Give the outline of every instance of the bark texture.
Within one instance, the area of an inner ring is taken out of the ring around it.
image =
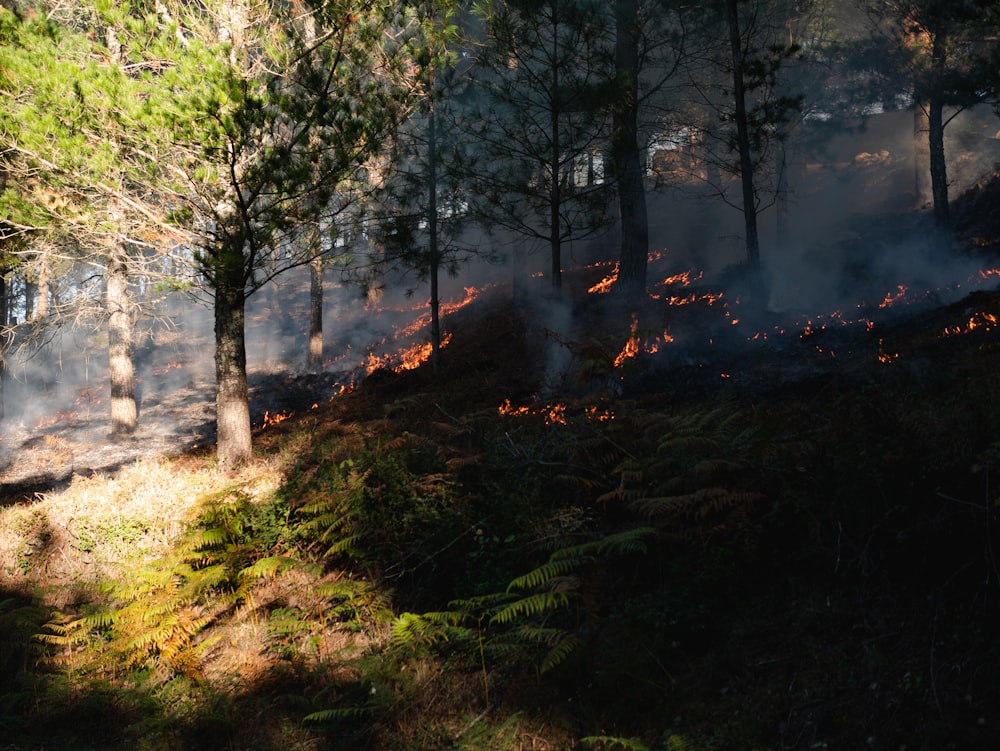
[[[237,260],[236,268],[218,276],[214,304],[215,326],[215,359],[217,390],[216,401],[217,425],[217,456],[220,466],[226,470],[235,468],[249,461],[252,455],[251,434],[246,368],[245,315],[246,297],[242,282],[242,267]]]
[[[947,229],[950,224],[950,215],[944,140],[944,101],[943,80],[946,74],[947,52],[943,34],[935,34],[932,43],[933,84],[930,88],[928,115],[928,133],[931,187],[935,220],[938,226]]]
[[[615,0],[616,26],[615,67],[620,96],[614,111],[613,134],[613,155],[618,194],[621,241],[619,269],[616,287],[629,298],[637,298],[645,292],[648,260],[648,220],[643,171],[638,134],[639,13],[637,0]]]
[[[307,365],[309,369],[318,371],[322,369],[324,344],[323,337],[323,259],[321,254],[317,251],[310,260],[310,310]]]
[[[128,257],[124,249],[117,244],[109,254],[106,284],[106,302],[108,314],[109,372],[111,396],[111,435],[124,436],[133,433],[136,427],[138,412],[135,390],[133,351],[133,321],[128,284]]]
[[[754,181],[754,169],[749,130],[749,124],[746,100],[746,84],[744,76],[745,58],[741,31],[739,21],[738,0],[727,0],[727,10],[731,50],[733,75],[734,117],[737,129],[737,146],[742,192],[742,201],[746,239],[747,261],[750,266],[757,266],[759,262],[759,238],[757,224],[757,211]]]

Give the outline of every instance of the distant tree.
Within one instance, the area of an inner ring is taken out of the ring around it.
[[[608,129],[607,117],[609,26],[603,3],[592,0],[486,0],[476,8],[487,30],[475,75],[481,96],[478,118],[484,127],[477,133],[488,169],[481,174],[481,190],[493,208],[489,219],[514,235],[544,243],[549,249],[551,286],[558,295],[562,282],[562,250],[565,243],[590,237],[607,227],[606,207],[609,195],[604,166]]]
[[[784,128],[802,107],[803,94],[784,91],[779,85],[779,72],[800,53],[798,42],[788,40],[787,5],[777,0],[719,0],[694,10],[703,31],[698,53],[689,57],[690,84],[702,106],[715,120],[706,124],[706,160],[739,181],[739,199],[730,199],[727,183],[713,186],[726,201],[740,210],[743,214],[747,263],[756,268],[760,260],[758,217],[764,206],[774,200],[775,192],[773,181],[774,150],[786,135]]]
[[[650,2],[643,0],[616,0],[613,4],[614,26],[613,82],[610,99],[612,122],[610,142],[614,179],[616,184],[621,242],[616,288],[631,299],[645,294],[649,243],[649,232],[646,199],[645,170],[646,142],[643,125],[648,113],[673,109],[664,89],[678,71],[682,60],[685,35],[679,12],[682,2]]]
[[[871,31],[871,69],[882,78],[887,100],[906,96],[925,125],[934,218],[941,229],[950,229],[947,165],[944,141],[945,129],[958,113],[969,106],[984,101],[991,88],[988,83],[991,69],[987,61],[995,48],[998,31],[998,3],[994,0],[865,0]]]
[[[440,279],[442,272],[457,275],[460,265],[482,252],[465,237],[473,215],[475,171],[468,128],[461,127],[457,121],[465,112],[457,100],[468,89],[467,66],[460,55],[460,34],[455,19],[459,7],[450,0],[425,0],[417,4],[419,27],[410,42],[410,55],[415,62],[413,73],[417,103],[392,140],[391,161],[382,184],[378,187],[375,213],[382,262],[415,271],[420,281],[429,283],[431,363],[433,371],[439,371],[442,334],[440,315]]]

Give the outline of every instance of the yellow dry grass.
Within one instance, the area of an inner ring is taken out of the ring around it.
[[[220,473],[209,460],[159,457],[136,461],[110,476],[75,477],[65,489],[37,495],[33,501],[0,508],[0,588],[23,590],[39,586],[52,593],[53,600],[65,600],[67,593],[57,594],[61,585],[93,585],[105,579],[121,579],[130,567],[141,566],[166,553],[197,512],[202,499],[237,483],[252,497],[265,498],[279,486],[283,478],[278,463],[264,460],[249,467],[235,477]]]

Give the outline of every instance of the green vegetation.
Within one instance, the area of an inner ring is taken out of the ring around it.
[[[946,357],[948,370],[863,361],[815,381],[739,389],[726,385],[696,398],[614,397],[504,410],[492,378],[518,393],[531,370],[480,369],[483,360],[530,363],[519,319],[497,313],[467,325],[448,348],[460,367],[435,377],[418,370],[372,381],[315,410],[260,432],[258,458],[234,476],[199,454],[142,463],[109,478],[92,477],[0,513],[4,591],[0,599],[0,728],[15,748],[464,749],[727,749],[833,747],[898,748],[923,738],[936,747],[982,747],[997,697],[993,681],[993,501],[988,489],[997,468],[995,350],[985,333],[944,345],[921,327],[892,331],[892,348],[915,360]],[[996,294],[975,301],[1000,309]]]

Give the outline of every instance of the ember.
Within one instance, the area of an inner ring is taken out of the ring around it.
[[[498,413],[503,416],[516,417],[531,415],[543,415],[545,425],[568,425],[568,405],[561,403],[541,405],[534,407],[525,405],[519,406],[514,406],[509,399],[505,399],[497,409]],[[606,422],[614,419],[614,414],[611,410],[598,408],[596,405],[583,408],[582,415],[588,421]]]
[[[878,360],[883,363],[891,363],[899,358],[899,353],[888,353],[884,351],[884,342],[882,338],[879,338],[878,347],[879,352],[878,356]]]
[[[173,362],[158,368],[153,369],[153,375],[158,376],[164,375],[168,372],[175,369],[179,369],[183,367],[183,363],[179,362]]]

